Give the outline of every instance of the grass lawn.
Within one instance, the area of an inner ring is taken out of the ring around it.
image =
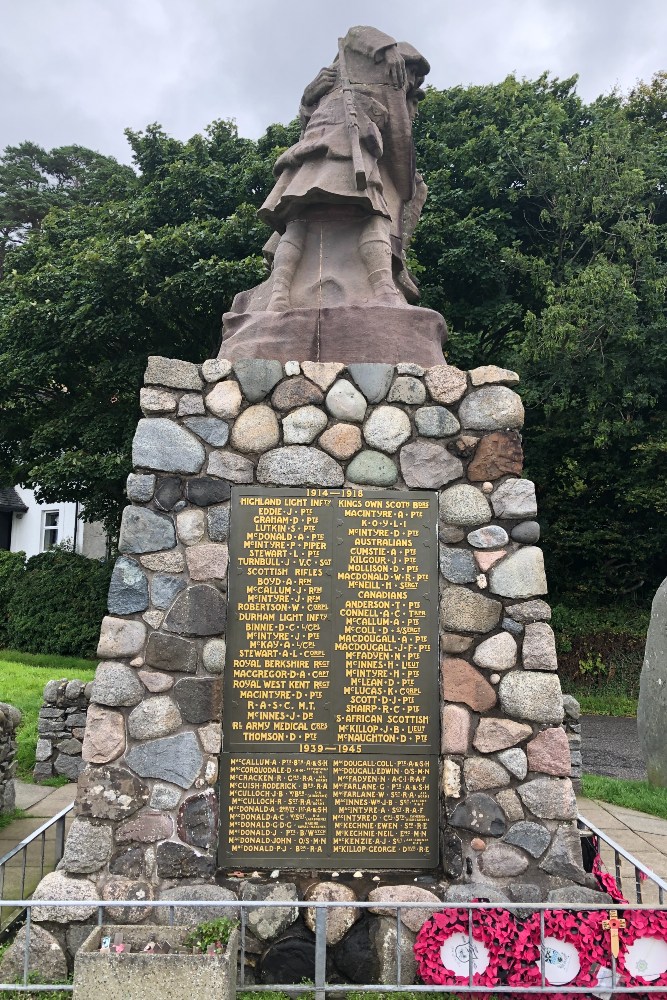
[[[38,738],[37,728],[39,711],[42,705],[44,687],[50,679],[78,679],[84,682],[94,679],[95,664],[91,661],[65,657],[25,654],[13,651],[0,651],[0,701],[7,702],[19,708],[23,715],[23,720],[17,734],[18,778],[31,782],[35,758],[36,743]]]
[[[15,809],[10,812],[0,815],[0,830],[3,830],[13,822],[19,820],[26,818],[27,814],[23,809]]]
[[[620,692],[586,691],[571,689],[565,693],[570,693],[580,702],[582,715],[599,715],[619,717],[635,717],[637,713],[637,698]]]
[[[666,819],[667,819],[667,788],[660,788],[652,786],[645,781],[624,780],[601,776],[584,774],[582,781],[582,787],[583,793],[586,797],[599,800]]]

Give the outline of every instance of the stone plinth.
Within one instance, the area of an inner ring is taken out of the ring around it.
[[[405,305],[401,308],[350,305],[336,308],[295,308],[282,312],[232,312],[225,314],[223,341],[219,357],[235,361],[244,358],[277,359],[282,362],[312,359],[322,362],[371,363],[380,356],[387,363],[411,362],[427,367],[444,364],[443,347],[447,333],[443,318],[433,310]]]
[[[194,996],[214,996],[224,1000],[232,1000],[235,996],[239,931],[235,929],[223,954],[210,956],[181,953],[175,949],[182,946],[187,931],[182,928],[156,926],[152,928],[131,926],[105,925],[92,932],[77,954],[74,973],[74,989],[76,997],[82,1000],[97,1000],[101,993],[109,1000],[144,1000],[147,996],[160,997],[164,1000],[187,1000]],[[116,954],[101,954],[99,950],[102,936],[113,938],[120,932],[128,948],[127,952]],[[166,954],[144,954],[142,949],[151,936],[153,940],[167,941],[173,950]]]
[[[536,545],[534,488],[520,477],[520,439],[523,411],[514,373],[488,366],[467,373],[448,366],[325,363],[250,359],[206,361],[201,367],[167,359],[151,358],[142,395],[144,414],[134,439],[135,470],[127,480],[128,499],[119,543],[122,571],[115,575],[110,615],[103,622],[99,652],[102,660],[90,695],[96,721],[86,733],[73,848],[67,852],[58,877],[78,892],[85,881],[93,898],[158,898],[190,883],[215,894],[219,760],[224,712],[222,704],[231,490],[234,485],[419,489],[439,492],[441,712],[442,716],[440,878],[482,884],[507,895],[516,884],[528,884],[535,899],[576,883],[588,884],[576,851],[551,850],[560,830],[574,830],[576,804],[565,758],[562,697],[554,661],[542,552]],[[535,835],[526,846],[513,828],[527,822]],[[245,882],[229,873],[226,889],[243,896]]]

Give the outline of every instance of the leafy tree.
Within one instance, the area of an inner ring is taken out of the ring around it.
[[[416,124],[417,160],[431,190],[410,256],[422,283],[423,303],[444,313],[451,328],[447,359],[463,368],[491,362],[519,369],[526,412],[527,471],[536,481],[550,575],[557,589],[605,596],[653,585],[664,566],[667,537],[663,464],[667,443],[666,231],[667,75],[659,74],[624,97],[614,92],[586,106],[576,93],[576,79],[505,80],[498,85],[429,91]],[[271,126],[257,143],[239,137],[234,125],[220,120],[185,143],[167,136],[157,124],[128,134],[137,171],[116,171],[79,150],[83,180],[51,168],[44,190],[25,181],[19,221],[0,293],[0,478],[38,485],[45,499],[82,499],[89,515],[117,524],[146,355],[155,353],[198,361],[217,352],[220,318],[236,292],[257,283],[265,274],[260,251],[268,233],[254,214],[272,184],[272,163],[298,135],[298,123]],[[20,168],[30,172],[30,149],[25,149]]]
[[[184,144],[167,136],[157,125],[128,136],[141,174],[102,203],[76,203],[50,209],[36,234],[11,253],[12,267],[0,287],[0,384],[2,391],[0,439],[1,478],[38,487],[38,495],[53,501],[79,497],[90,519],[102,518],[113,532],[121,510],[131,442],[138,417],[138,395],[148,354],[159,354],[195,360],[216,354],[220,338],[220,317],[238,291],[258,282],[265,274],[260,250],[269,233],[254,215],[271,182],[272,146],[262,160],[251,141],[239,139],[233,124],[217,122]]]
[[[30,232],[38,231],[45,216],[53,208],[75,202],[100,204],[128,186],[135,178],[133,171],[112,158],[76,145],[61,147],[48,151],[30,141],[15,147],[7,146],[0,161],[0,280],[3,276],[7,250],[23,241]]]
[[[624,99],[614,93],[585,107],[574,91],[575,80],[520,82],[511,77],[499,85],[429,93],[418,126],[418,146],[431,194],[415,243],[427,301],[446,315],[452,328],[448,358],[462,367],[492,361],[520,369],[524,384],[528,471],[536,480],[552,580],[593,594],[626,592],[658,579],[667,549],[664,513],[667,501],[661,474],[667,442],[666,197],[664,185],[665,75]]]

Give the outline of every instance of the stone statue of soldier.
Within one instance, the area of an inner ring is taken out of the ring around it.
[[[276,184],[258,214],[283,237],[275,241],[273,283],[268,309],[284,310],[290,307],[290,290],[303,250],[309,224],[358,219],[357,244],[374,301],[387,305],[401,305],[399,287],[411,302],[419,296],[404,264],[404,253],[426,197],[426,187],[416,171],[411,128],[429,64],[412,46],[395,40],[373,27],[355,27],[340,41],[339,54],[331,66],[323,69],[304,92],[300,110],[303,131],[299,142],[284,153],[275,164]]]
[[[236,296],[230,313],[225,314],[222,358],[269,356],[322,360],[325,355],[344,361],[372,359],[419,361],[429,365],[443,363],[442,345],[446,332],[443,318],[429,310],[413,309],[420,292],[406,265],[406,252],[426,198],[426,186],[416,169],[412,128],[429,63],[416,49],[372,27],[357,26],[340,39],[337,57],[305,88],[300,107],[302,130],[299,141],[279,157],[273,170],[277,181],[257,214],[275,231],[263,250],[273,269],[264,283]],[[383,343],[363,348],[357,341],[361,307],[366,335]],[[394,315],[396,310],[412,310],[410,320]],[[327,344],[322,343],[323,322],[328,331]],[[413,330],[412,346],[406,345]]]

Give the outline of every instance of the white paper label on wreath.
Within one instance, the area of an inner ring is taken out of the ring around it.
[[[578,974],[581,968],[579,955],[577,949],[572,943],[560,940],[554,937],[545,937],[543,948],[546,982],[550,985],[564,985],[571,982]],[[536,964],[540,969],[540,960]]]
[[[647,981],[653,981],[667,971],[667,941],[659,938],[649,937],[643,937],[636,940],[627,950],[625,961],[625,968],[633,978],[638,976]]]
[[[463,933],[455,933],[441,946],[440,957],[445,968],[458,976],[469,976],[470,951],[468,935]],[[490,954],[485,944],[476,940],[472,940],[472,968],[473,974],[485,972],[489,964]]]
[[[612,969],[602,966],[598,970],[594,984],[595,990],[591,994],[599,1000],[610,1000],[612,993]],[[616,985],[619,986],[623,985],[617,976]]]

